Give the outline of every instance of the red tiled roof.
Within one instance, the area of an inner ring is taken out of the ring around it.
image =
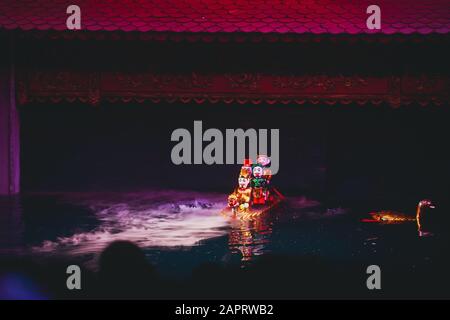
[[[313,34],[364,34],[368,33],[395,34],[448,34],[450,30],[450,0],[284,0],[106,0],[0,0],[0,29],[43,30],[66,31],[66,8],[72,4],[80,5],[82,12],[82,29],[90,31],[182,32],[193,33],[240,33]],[[371,3],[381,6],[382,30],[371,31],[366,28],[366,9]]]

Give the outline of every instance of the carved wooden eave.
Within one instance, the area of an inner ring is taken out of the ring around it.
[[[212,74],[201,74],[193,72],[189,74],[170,74],[122,72],[38,71],[25,70],[18,76],[18,100],[20,105],[36,102],[79,102],[97,105],[103,102],[135,102],[139,103],[150,102],[157,103],[165,101],[171,103],[175,102],[188,103],[289,104],[325,104],[330,105],[355,103],[361,105],[369,103],[376,105],[385,103],[395,107],[413,104],[438,106],[449,103],[450,86],[448,76],[442,75],[391,75],[379,76],[307,75],[277,75],[260,73]]]

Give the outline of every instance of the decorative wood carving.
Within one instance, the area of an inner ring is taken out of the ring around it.
[[[53,71],[40,70],[23,72],[18,80],[18,95],[20,104],[36,101],[79,101],[95,105],[105,101],[142,102],[147,101],[158,102],[165,101],[172,102],[176,101],[202,103],[206,102],[243,103],[257,104],[263,102],[271,104],[280,103],[290,103],[303,104],[308,102],[332,104],[341,103],[353,103],[364,104],[369,102],[377,104],[385,102],[395,107],[414,103],[439,105],[449,102],[449,80],[447,76],[427,75],[406,76],[392,75],[382,77],[353,75],[274,75],[254,73],[226,74],[200,74],[196,73],[182,74],[134,73],[110,72]]]

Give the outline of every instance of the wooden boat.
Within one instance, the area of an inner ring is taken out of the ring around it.
[[[267,213],[279,205],[284,201],[285,198],[277,189],[273,188],[271,190],[272,197],[271,201],[263,205],[255,205],[251,206],[247,209],[242,211],[238,209],[227,207],[222,210],[221,214],[228,217],[237,218],[243,220],[249,220],[254,219]]]

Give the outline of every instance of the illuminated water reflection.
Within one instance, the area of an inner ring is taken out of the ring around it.
[[[227,233],[228,222],[217,214],[225,205],[224,196],[219,194],[212,194],[202,195],[194,193],[163,191],[156,192],[117,194],[73,194],[64,196],[66,202],[72,202],[86,206],[93,212],[99,223],[96,228],[75,233],[69,236],[59,237],[54,240],[46,240],[32,250],[39,252],[53,252],[57,251],[72,255],[97,253],[107,246],[111,242],[117,240],[126,240],[134,242],[143,248],[150,247],[163,247],[167,248],[176,247],[193,246],[206,239],[222,236]]]
[[[236,219],[231,219],[230,222],[231,228],[229,232],[229,248],[232,250],[239,250],[242,256],[242,261],[250,261],[253,257],[271,252],[267,248],[267,243],[270,242],[270,236],[272,232],[272,228],[270,218],[266,216],[246,220]]]

